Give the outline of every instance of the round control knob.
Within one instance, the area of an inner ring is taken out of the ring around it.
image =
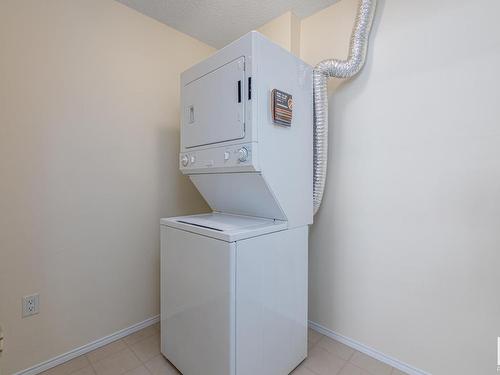
[[[181,158],[181,162],[182,166],[186,167],[188,165],[189,161],[189,159],[187,155],[183,155]]]
[[[243,162],[247,160],[248,156],[248,150],[244,147],[243,147],[238,150],[238,160],[241,162]]]

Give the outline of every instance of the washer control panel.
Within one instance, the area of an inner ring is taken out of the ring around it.
[[[179,157],[179,163],[180,169],[184,174],[207,173],[233,172],[254,171],[258,171],[256,164],[256,145],[251,143],[241,144],[222,147],[217,147],[189,152],[181,153]]]

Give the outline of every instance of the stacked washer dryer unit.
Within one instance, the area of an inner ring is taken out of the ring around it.
[[[313,144],[312,67],[256,32],[251,32],[185,72],[181,75],[181,137],[180,170],[190,178],[212,209],[213,213],[161,219],[161,352],[185,375],[284,375],[290,373],[307,356],[307,304],[308,226],[313,221]]]

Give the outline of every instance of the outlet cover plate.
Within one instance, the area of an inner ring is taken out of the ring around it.
[[[39,312],[39,294],[34,294],[32,295],[24,296],[22,300],[22,318],[26,317],[40,313]]]

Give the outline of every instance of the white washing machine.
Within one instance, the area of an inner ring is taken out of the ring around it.
[[[286,222],[258,218],[214,213],[209,214],[163,219],[161,227],[162,242],[161,311],[162,330],[161,351],[183,374],[194,375],[235,375],[266,375],[289,374],[307,355],[307,251],[308,229],[304,226],[286,231]]]
[[[185,375],[287,375],[307,356],[307,271],[308,225],[312,223],[312,145],[312,70],[310,66],[256,32],[252,32],[217,52],[212,56],[183,73],[181,77],[181,148],[179,156],[179,169],[190,178],[214,212],[208,214],[161,219],[161,319],[162,353]]]

